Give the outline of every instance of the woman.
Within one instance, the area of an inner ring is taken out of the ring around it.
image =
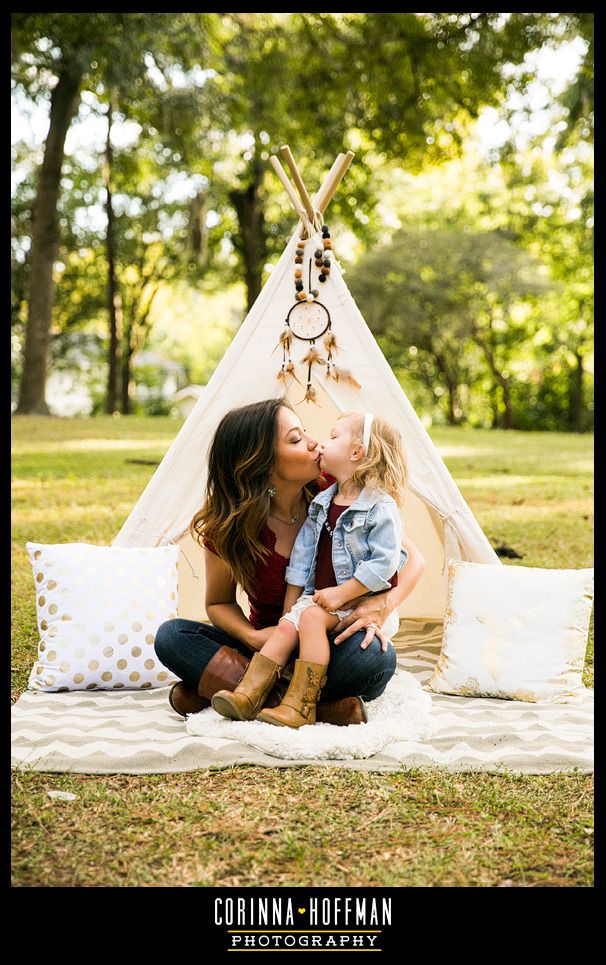
[[[320,475],[318,443],[306,434],[299,417],[285,399],[270,399],[229,411],[222,419],[211,442],[205,503],[192,522],[192,531],[205,547],[206,593],[205,606],[211,625],[179,618],[165,622],[158,629],[154,646],[160,661],[183,681],[173,686],[169,698],[173,709],[183,715],[206,708],[217,690],[233,690],[244,675],[252,654],[263,646],[282,616],[286,587],[284,576],[296,535],[305,522],[308,505],[315,494],[333,482]],[[330,634],[331,654],[327,679],[317,711],[317,720],[339,724],[360,723],[367,720],[363,704],[381,695],[396,668],[396,653],[381,629],[390,614],[415,587],[426,565],[419,551],[405,535],[397,586],[361,602]],[[288,680],[280,679],[268,697],[265,706],[278,706],[286,689]],[[251,605],[248,620],[236,600],[236,585],[244,587]]]

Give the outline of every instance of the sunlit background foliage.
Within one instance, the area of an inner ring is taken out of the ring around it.
[[[591,431],[593,417],[593,15],[585,13],[353,13],[345,14],[209,13],[13,14],[13,228],[11,314],[13,407],[22,412],[170,412],[175,406],[165,375],[173,372],[172,390],[206,383],[293,231],[295,215],[267,159],[288,142],[311,192],[316,189],[340,150],[357,154],[326,215],[347,283],[399,380],[426,423],[569,431]],[[72,83],[73,103],[65,108],[66,138],[53,149],[59,153],[55,195],[43,161],[60,114],[60,86]],[[56,218],[56,239],[35,236],[34,211]],[[32,345],[44,348],[44,365],[36,369],[25,348],[28,326]],[[44,291],[44,258],[53,274],[49,304]]]

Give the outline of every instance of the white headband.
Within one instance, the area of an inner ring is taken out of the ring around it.
[[[374,416],[371,412],[366,412],[364,418],[363,444],[367,453],[368,449],[370,438],[370,434]]]

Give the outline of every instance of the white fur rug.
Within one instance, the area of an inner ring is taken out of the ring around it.
[[[288,759],[346,759],[368,758],[382,750],[388,744],[395,741],[417,741],[432,736],[435,727],[431,711],[432,704],[430,695],[422,689],[421,683],[409,672],[399,671],[391,679],[382,695],[365,705],[369,722],[359,725],[343,726],[321,723],[296,729],[276,726],[256,720],[239,722],[226,719],[210,708],[187,717],[186,728],[189,734],[207,738],[225,738],[247,744],[272,756]]]

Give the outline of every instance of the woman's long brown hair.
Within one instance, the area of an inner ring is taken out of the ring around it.
[[[229,567],[235,580],[248,592],[253,587],[256,567],[270,555],[270,551],[261,541],[262,532],[269,516],[270,504],[269,488],[271,484],[270,476],[275,462],[278,431],[278,415],[281,407],[292,408],[285,399],[277,398],[262,401],[231,410],[221,419],[211,442],[208,458],[208,475],[203,505],[193,518],[190,527],[193,537],[202,545],[205,539],[209,541],[219,556]],[[318,490],[313,483],[302,488],[309,503]]]

